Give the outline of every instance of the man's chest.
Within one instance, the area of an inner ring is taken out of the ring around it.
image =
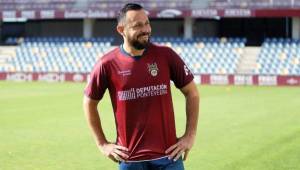
[[[134,61],[128,62],[130,61],[117,61],[113,62],[110,66],[110,78],[112,86],[117,89],[126,89],[134,87],[140,87],[159,84],[166,83],[170,81],[169,71],[169,67],[166,61],[165,61],[161,59],[139,59],[141,60]]]

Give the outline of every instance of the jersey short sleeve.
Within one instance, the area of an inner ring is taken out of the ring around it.
[[[178,54],[171,49],[170,48],[171,54],[169,59],[171,79],[174,83],[177,88],[181,88],[183,87],[192,81],[194,77],[192,73],[183,61]]]
[[[107,73],[105,69],[104,65],[101,60],[94,66],[94,67],[91,73],[90,74],[90,78],[85,88],[84,92],[86,96],[94,100],[101,100],[107,88]]]

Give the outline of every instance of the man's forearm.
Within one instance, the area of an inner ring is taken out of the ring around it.
[[[194,137],[196,134],[198,121],[199,109],[199,95],[196,84],[193,82],[190,83],[181,89],[181,90],[184,95],[186,99],[186,127],[185,136],[189,136]]]
[[[199,111],[199,97],[198,93],[194,93],[190,94],[187,94],[186,99],[186,128],[185,135],[190,136],[195,136],[196,134],[198,121]]]
[[[99,114],[97,108],[97,104],[90,101],[85,101],[84,104],[84,108],[85,116],[87,120],[89,126],[92,131],[93,136],[97,145],[97,146],[101,146],[106,143],[107,143],[107,141],[106,139],[102,128],[100,119]]]

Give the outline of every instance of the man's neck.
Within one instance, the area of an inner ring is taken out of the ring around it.
[[[135,49],[135,48],[128,45],[129,44],[125,42],[124,41],[123,48],[126,52],[132,56],[142,56],[142,54],[143,54],[145,49],[139,50]]]

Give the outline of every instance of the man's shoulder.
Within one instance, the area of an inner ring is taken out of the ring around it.
[[[173,51],[171,47],[164,45],[157,44],[155,43],[151,43],[151,44],[150,48],[157,51],[162,52],[166,52],[167,53]]]
[[[97,64],[106,64],[110,62],[115,59],[119,52],[120,52],[119,47],[116,47],[112,48],[112,49],[101,56],[99,56],[99,58],[97,62]]]
[[[162,45],[151,43],[151,45],[150,49],[152,49],[150,53],[153,55],[157,55],[169,61],[172,57],[177,56],[178,56],[176,52],[169,46],[165,45]]]

